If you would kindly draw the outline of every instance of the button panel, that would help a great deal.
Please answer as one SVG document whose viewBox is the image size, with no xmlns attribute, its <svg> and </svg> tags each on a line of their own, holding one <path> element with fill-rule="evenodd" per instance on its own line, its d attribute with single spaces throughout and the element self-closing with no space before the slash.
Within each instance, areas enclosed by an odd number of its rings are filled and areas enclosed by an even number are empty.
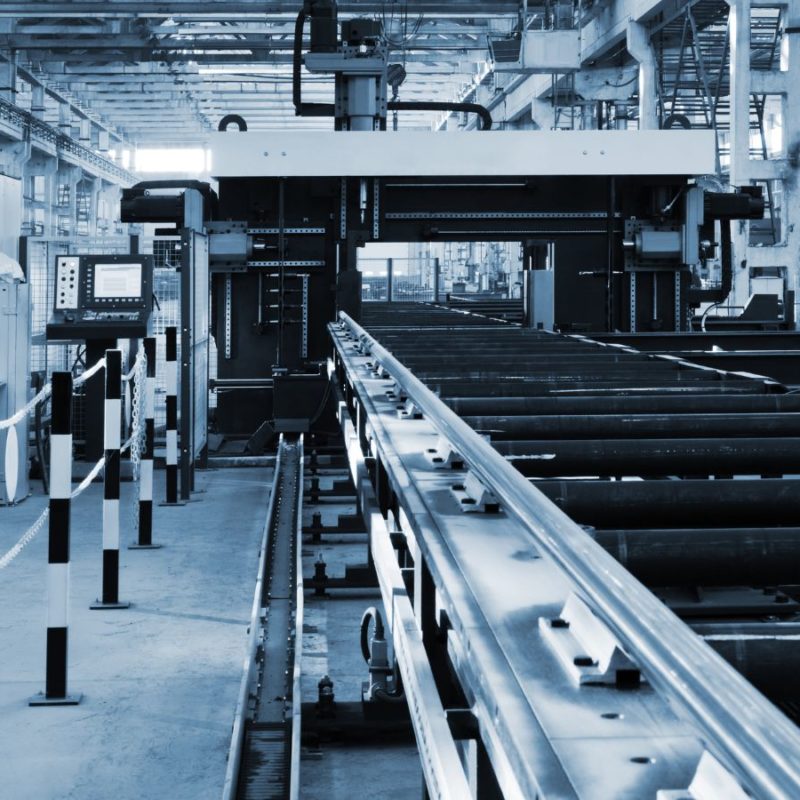
<svg viewBox="0 0 800 800">
<path fill-rule="evenodd" d="M 56 260 L 56 286 L 55 309 L 77 309 L 79 304 L 79 256 L 59 256 Z"/>
</svg>

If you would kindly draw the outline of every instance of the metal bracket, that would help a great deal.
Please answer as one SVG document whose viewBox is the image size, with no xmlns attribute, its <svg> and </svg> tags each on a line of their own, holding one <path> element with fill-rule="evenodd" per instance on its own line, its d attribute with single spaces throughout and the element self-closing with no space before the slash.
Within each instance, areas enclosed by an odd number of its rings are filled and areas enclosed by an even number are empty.
<svg viewBox="0 0 800 800">
<path fill-rule="evenodd" d="M 464 465 L 464 461 L 460 454 L 453 449 L 449 441 L 440 435 L 436 447 L 428 449 L 425 454 L 426 459 L 435 469 L 463 469 Z"/>
<path fill-rule="evenodd" d="M 417 408 L 413 401 L 409 399 L 407 399 L 397 407 L 397 415 L 399 419 L 422 419 L 422 413 Z"/>
<path fill-rule="evenodd" d="M 373 226 L 372 235 L 374 240 L 378 240 L 380 237 L 380 178 L 373 178 Z"/>
<path fill-rule="evenodd" d="M 489 491 L 474 473 L 470 469 L 467 473 L 464 484 L 456 484 L 451 487 L 452 493 L 458 501 L 463 512 L 472 513 L 495 513 L 499 511 L 499 502 L 493 493 Z"/>
<path fill-rule="evenodd" d="M 555 619 L 539 618 L 539 627 L 543 638 L 551 647 L 577 685 L 614 685 L 635 689 L 643 680 L 640 671 L 605 625 L 577 595 L 572 593 L 568 598 L 559 617 Z"/>
<path fill-rule="evenodd" d="M 343 241 L 347 239 L 347 180 L 342 177 L 340 187 L 340 240 Z"/>
<path fill-rule="evenodd" d="M 309 305 L 309 274 L 301 274 L 302 284 L 302 333 L 301 356 L 304 360 L 308 358 L 308 335 L 309 321 L 308 317 Z"/>
<path fill-rule="evenodd" d="M 656 800 L 751 800 L 751 796 L 742 787 L 730 772 L 712 755 L 708 751 L 704 751 L 700 759 L 695 775 L 688 789 L 680 790 L 659 790 L 656 795 Z"/>
<path fill-rule="evenodd" d="M 385 379 L 389 377 L 389 373 L 385 369 L 378 361 L 373 362 L 368 362 L 366 366 L 370 369 L 375 377 L 379 379 Z"/>
<path fill-rule="evenodd" d="M 225 278 L 225 296 L 224 319 L 224 355 L 225 359 L 232 359 L 232 277 L 229 273 Z M 258 301 L 260 306 L 262 300 L 260 292 Z"/>
<path fill-rule="evenodd" d="M 306 268 L 323 267 L 327 265 L 324 260 L 254 260 L 245 262 L 248 268 Z"/>
</svg>

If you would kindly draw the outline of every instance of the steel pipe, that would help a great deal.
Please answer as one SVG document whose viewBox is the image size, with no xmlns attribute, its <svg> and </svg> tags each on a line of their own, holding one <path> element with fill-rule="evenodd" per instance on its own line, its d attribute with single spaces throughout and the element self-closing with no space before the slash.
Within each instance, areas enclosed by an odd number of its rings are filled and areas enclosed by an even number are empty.
<svg viewBox="0 0 800 800">
<path fill-rule="evenodd" d="M 597 543 L 647 586 L 693 585 L 698 586 L 729 585 L 760 586 L 797 583 L 800 572 L 800 527 L 756 528 L 698 528 L 590 530 L 591 534 Z"/>
<path fill-rule="evenodd" d="M 389 352 L 342 311 L 339 318 L 395 380 L 435 428 L 456 448 L 479 479 L 496 495 L 504 510 L 525 526 L 537 548 L 556 563 L 633 656 L 652 685 L 669 696 L 675 706 L 702 733 L 712 751 L 737 775 L 752 794 L 766 798 L 800 797 L 800 731 L 740 675 L 726 663 L 567 516 L 539 492 Z"/>
<path fill-rule="evenodd" d="M 530 396 L 497 397 L 483 396 L 450 395 L 444 401 L 459 415 L 473 417 L 506 415 L 510 416 L 577 415 L 589 416 L 630 414 L 671 414 L 676 421 L 681 415 L 731 413 L 756 414 L 786 412 L 800 412 L 800 394 L 738 394 L 724 395 L 709 392 L 705 394 L 659 396 L 655 394 L 642 393 L 638 395 L 581 397 L 577 396 L 544 397 Z"/>
<path fill-rule="evenodd" d="M 710 623 L 696 624 L 692 627 L 715 651 L 740 672 L 772 701 L 778 703 L 788 700 L 796 701 L 798 696 L 797 675 L 800 671 L 800 624 L 791 622 L 754 623 L 737 622 L 733 623 Z"/>
<path fill-rule="evenodd" d="M 495 448 L 524 475 L 547 477 L 584 475 L 648 477 L 670 475 L 780 475 L 800 472 L 800 438 L 758 438 L 590 439 L 558 440 L 502 440 L 493 442 Z"/>
<path fill-rule="evenodd" d="M 741 380 L 695 381 L 682 381 L 668 382 L 660 378 L 634 378 L 611 380 L 596 379 L 568 381 L 561 379 L 546 379 L 530 381 L 521 378 L 517 380 L 501 380 L 497 376 L 485 375 L 489 383 L 481 383 L 479 374 L 470 379 L 464 376 L 453 378 L 434 376 L 426 378 L 432 390 L 441 397 L 477 397 L 486 398 L 531 397 L 561 394 L 565 399 L 581 394 L 588 396 L 606 395 L 613 396 L 640 395 L 660 400 L 659 395 L 671 393 L 682 398 L 692 394 L 738 393 L 751 395 L 754 389 L 753 383 Z"/>
<path fill-rule="evenodd" d="M 690 527 L 701 523 L 708 527 L 795 525 L 800 518 L 800 480 L 662 480 L 640 481 L 536 481 L 535 486 L 576 522 L 600 528 L 633 528 L 647 526 L 656 518 L 664 527 Z"/>
<path fill-rule="evenodd" d="M 490 435 L 493 441 L 530 439 L 551 440 L 607 438 L 621 439 L 694 437 L 699 438 L 724 437 L 751 437 L 800 436 L 800 413 L 726 414 L 701 413 L 665 414 L 656 412 L 651 414 L 597 414 L 493 416 L 462 416 L 465 422 L 478 432 Z"/>
</svg>

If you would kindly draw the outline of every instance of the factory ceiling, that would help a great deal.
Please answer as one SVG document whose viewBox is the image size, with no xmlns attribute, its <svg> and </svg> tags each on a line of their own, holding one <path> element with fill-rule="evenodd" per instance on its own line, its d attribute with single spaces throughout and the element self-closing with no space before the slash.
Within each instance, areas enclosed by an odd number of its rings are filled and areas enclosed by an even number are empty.
<svg viewBox="0 0 800 800">
<path fill-rule="evenodd" d="M 244 116 L 250 130 L 330 127 L 330 119 L 296 119 L 292 103 L 291 70 L 294 24 L 302 0 L 210 2 L 200 0 L 71 2 L 26 0 L 0 3 L 0 56 L 15 60 L 23 80 L 16 101 L 24 107 L 32 85 L 37 82 L 75 103 L 86 115 L 118 133 L 123 140 L 137 145 L 200 142 L 228 113 Z M 520 20 L 520 2 L 477 0 L 380 2 L 340 2 L 340 17 L 369 16 L 383 22 L 393 62 L 404 65 L 407 77 L 399 89 L 399 100 L 465 100 L 478 83 L 492 79 L 487 48 L 487 35 L 511 33 Z M 334 91 L 332 78 L 305 75 L 304 100 L 329 102 Z M 444 117 L 428 112 L 409 112 L 398 121 L 401 127 L 428 127 L 442 123 Z"/>
</svg>

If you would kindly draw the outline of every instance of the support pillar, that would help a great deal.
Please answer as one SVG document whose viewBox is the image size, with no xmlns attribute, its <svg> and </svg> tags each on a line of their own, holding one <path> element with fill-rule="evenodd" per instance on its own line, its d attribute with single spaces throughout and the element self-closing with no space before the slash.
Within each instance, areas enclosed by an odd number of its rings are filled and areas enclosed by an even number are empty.
<svg viewBox="0 0 800 800">
<path fill-rule="evenodd" d="M 37 84 L 33 84 L 31 89 L 32 93 L 31 112 L 33 116 L 40 120 L 44 120 L 45 108 L 45 98 L 44 87 Z"/>
<path fill-rule="evenodd" d="M 638 92 L 639 100 L 639 130 L 656 130 L 659 126 L 656 102 L 657 93 L 656 70 L 656 60 L 647 30 L 644 25 L 630 20 L 627 26 L 627 49 L 631 56 L 639 62 Z"/>
<path fill-rule="evenodd" d="M 45 692 L 34 697 L 28 703 L 32 706 L 57 705 L 77 705 L 82 695 L 69 695 L 68 690 L 68 621 L 70 574 L 71 477 L 72 471 L 72 376 L 70 372 L 55 372 L 52 377 L 52 406 L 50 454 L 49 542 L 48 551 L 47 596 L 46 682 Z"/>
<path fill-rule="evenodd" d="M 750 38 L 751 0 L 730 0 L 729 25 L 730 49 L 730 159 L 729 178 L 731 186 L 744 186 L 750 183 L 750 98 L 751 86 L 750 63 L 751 57 Z M 749 269 L 741 267 L 742 261 L 746 259 L 749 235 L 749 225 L 746 221 L 733 224 L 734 283 L 729 300 L 730 305 L 743 306 L 749 295 Z"/>
<path fill-rule="evenodd" d="M 4 61 L 0 61 L 0 99 L 10 103 L 16 103 L 17 85 L 17 56 L 16 51 L 11 51 L 10 55 L 4 56 Z"/>
</svg>

